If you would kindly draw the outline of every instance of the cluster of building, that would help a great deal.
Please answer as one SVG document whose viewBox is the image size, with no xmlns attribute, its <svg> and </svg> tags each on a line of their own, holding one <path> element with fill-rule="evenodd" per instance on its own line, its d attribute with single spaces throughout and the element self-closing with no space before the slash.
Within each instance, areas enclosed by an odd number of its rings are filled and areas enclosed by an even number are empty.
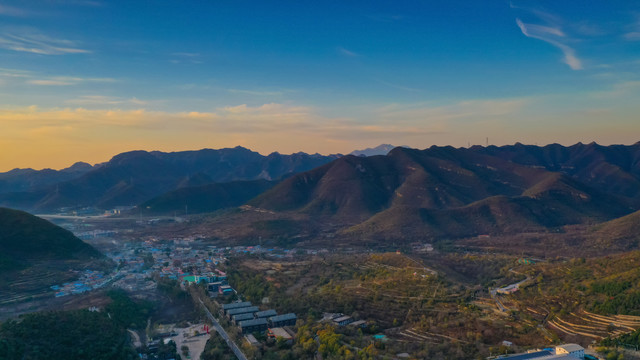
<svg viewBox="0 0 640 360">
<path fill-rule="evenodd" d="M 55 296 L 58 297 L 75 294 L 78 294 L 102 287 L 112 279 L 112 277 L 106 277 L 104 273 L 99 271 L 86 270 L 80 274 L 79 279 L 73 282 L 68 282 L 61 285 L 54 285 L 50 288 L 55 291 Z"/>
<path fill-rule="evenodd" d="M 206 284 L 210 297 L 216 297 L 220 295 L 224 296 L 236 293 L 232 287 L 228 285 L 226 273 L 218 269 L 214 269 L 213 271 L 208 272 L 197 275 L 184 274 L 179 277 L 180 283 L 183 288 L 190 284 L 197 284 L 202 283 Z"/>
<path fill-rule="evenodd" d="M 278 315 L 276 311 L 271 309 L 261 311 L 257 306 L 253 306 L 251 302 L 246 301 L 244 302 L 236 302 L 223 305 L 222 308 L 225 316 L 237 326 L 238 326 L 243 334 L 250 334 L 256 332 L 263 332 L 267 331 L 275 337 L 288 333 L 290 337 L 284 336 L 288 341 L 292 335 L 283 328 L 287 326 L 295 326 L 297 319 L 296 314 L 290 313 Z"/>
<path fill-rule="evenodd" d="M 217 265 L 224 260 L 224 256 L 217 252 L 201 249 L 195 249 L 189 246 L 181 246 L 181 244 L 174 243 L 163 245 L 161 250 L 150 241 L 146 241 L 143 246 L 153 256 L 154 262 L 151 270 L 160 274 L 160 276 L 178 280 L 182 277 L 194 274 L 203 274 L 215 271 Z"/>
<path fill-rule="evenodd" d="M 346 315 L 342 313 L 325 313 L 321 321 L 330 322 L 337 326 L 346 326 L 348 325 L 356 327 L 364 328 L 367 326 L 367 322 L 363 320 L 355 320 L 352 316 Z"/>
<path fill-rule="evenodd" d="M 559 345 L 554 348 L 549 348 L 532 350 L 526 353 L 519 354 L 500 357 L 500 359 L 519 360 L 568 360 L 585 359 L 585 352 L 582 346 L 575 344 L 562 344 L 564 345 Z"/>
<path fill-rule="evenodd" d="M 253 246 L 237 246 L 224 248 L 228 254 L 261 254 L 267 257 L 278 258 L 293 258 L 295 255 L 300 254 L 315 255 L 329 253 L 329 250 L 325 249 L 286 249 L 275 247 L 266 248 L 259 245 Z"/>
</svg>

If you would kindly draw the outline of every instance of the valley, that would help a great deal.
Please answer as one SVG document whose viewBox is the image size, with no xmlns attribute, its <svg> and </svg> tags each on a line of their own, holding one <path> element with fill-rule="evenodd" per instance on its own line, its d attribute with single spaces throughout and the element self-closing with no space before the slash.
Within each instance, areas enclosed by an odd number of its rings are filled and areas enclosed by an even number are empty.
<svg viewBox="0 0 640 360">
<path fill-rule="evenodd" d="M 256 359 L 359 359 L 378 358 L 481 359 L 563 344 L 579 344 L 594 356 L 639 356 L 633 345 L 640 327 L 638 260 L 638 163 L 639 144 L 622 148 L 578 144 L 571 147 L 539 147 L 468 148 L 434 147 L 423 150 L 396 147 L 385 156 L 343 156 L 312 169 L 288 175 L 276 181 L 256 179 L 213 182 L 201 175 L 197 185 L 168 185 L 159 196 L 145 195 L 137 205 L 106 203 L 57 208 L 37 217 L 7 208 L 3 219 L 31 219 L 5 223 L 3 262 L 0 321 L 8 324 L 29 314 L 56 309 L 64 313 L 86 309 L 126 313 L 112 336 L 131 339 L 138 353 L 153 359 L 180 352 L 181 348 L 156 347 L 165 334 L 219 324 L 246 357 Z M 255 313 L 295 314 L 296 321 L 274 330 L 286 338 L 271 337 L 261 329 L 248 338 L 240 322 L 227 318 L 222 306 L 234 301 L 246 301 Z M 231 358 L 227 343 L 214 332 L 205 335 L 209 342 L 193 339 L 195 353 L 203 352 L 203 359 Z M 610 152 L 630 154 L 622 160 L 611 157 Z M 577 171 L 574 162 L 593 170 Z M 110 194 L 120 187 L 105 189 Z"/>
</svg>

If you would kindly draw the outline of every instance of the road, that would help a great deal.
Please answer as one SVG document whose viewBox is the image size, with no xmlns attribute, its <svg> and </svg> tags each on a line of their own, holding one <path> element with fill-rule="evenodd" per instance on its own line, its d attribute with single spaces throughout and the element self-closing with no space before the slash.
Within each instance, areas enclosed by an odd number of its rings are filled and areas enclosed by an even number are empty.
<svg viewBox="0 0 640 360">
<path fill-rule="evenodd" d="M 433 276 L 437 276 L 438 275 L 437 271 L 434 270 L 426 267 L 426 266 L 419 261 L 405 254 L 403 254 L 404 256 L 415 263 L 421 267 L 427 272 L 431 273 Z"/>
<path fill-rule="evenodd" d="M 496 301 L 496 303 L 501 311 L 505 312 L 509 310 L 505 307 L 504 307 L 502 303 L 497 296 L 497 290 L 500 290 L 498 289 L 490 289 L 489 288 L 492 299 Z M 526 279 L 522 280 L 518 282 L 501 288 L 501 289 L 514 288 L 519 288 L 520 285 L 532 279 L 530 276 L 526 275 Z M 514 269 L 509 269 L 509 271 L 514 273 L 517 274 L 524 275 L 520 273 L 513 270 Z"/>
<path fill-rule="evenodd" d="M 498 307 L 502 312 L 506 312 L 508 309 L 504 307 L 502 303 L 498 298 L 496 294 L 496 289 L 489 289 L 490 294 L 491 298 L 495 301 Z"/>
<path fill-rule="evenodd" d="M 130 334 L 132 337 L 134 347 L 137 348 L 142 346 L 142 343 L 138 334 L 138 333 L 130 329 L 127 329 L 127 330 Z"/>
<path fill-rule="evenodd" d="M 210 320 L 212 321 L 213 325 L 217 331 L 234 353 L 238 359 L 243 360 L 248 360 L 246 356 L 242 352 L 235 343 L 228 335 L 224 329 L 219 323 L 215 317 L 214 317 L 206 306 L 200 298 L 198 299 Z"/>
</svg>

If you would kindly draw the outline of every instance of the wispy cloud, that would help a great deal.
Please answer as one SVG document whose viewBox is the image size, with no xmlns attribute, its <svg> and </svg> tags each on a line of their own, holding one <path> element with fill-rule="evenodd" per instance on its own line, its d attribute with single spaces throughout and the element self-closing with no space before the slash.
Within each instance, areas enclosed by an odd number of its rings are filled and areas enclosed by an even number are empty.
<svg viewBox="0 0 640 360">
<path fill-rule="evenodd" d="M 77 83 L 61 80 L 54 80 L 50 79 L 48 80 L 31 80 L 27 81 L 27 83 L 32 85 L 51 86 L 63 86 L 74 85 Z"/>
<path fill-rule="evenodd" d="M 148 104 L 135 105 L 138 99 L 93 95 L 88 95 L 68 101 L 74 107 L 62 108 L 17 107 L 0 109 L 0 147 L 16 149 L 9 154 L 0 152 L 0 164 L 7 168 L 19 166 L 54 166 L 56 161 L 68 162 L 77 160 L 78 152 L 91 157 L 90 162 L 103 161 L 118 152 L 137 149 L 174 151 L 207 147 L 230 147 L 241 145 L 259 151 L 344 153 L 371 143 L 398 143 L 422 148 L 434 144 L 460 146 L 485 140 L 487 135 L 494 144 L 521 142 L 570 143 L 578 141 L 619 142 L 635 142 L 638 128 L 636 107 L 613 107 L 608 99 L 572 94 L 558 99 L 558 95 L 538 97 L 464 100 L 445 103 L 436 102 L 363 105 L 354 117 L 332 117 L 323 115 L 323 109 L 307 106 L 274 103 L 252 106 L 244 104 L 214 108 L 209 111 L 158 111 L 144 109 Z M 617 96 L 618 91 L 627 94 L 629 104 L 636 104 L 632 99 L 640 87 L 640 81 L 617 84 L 610 94 L 593 94 L 603 96 Z M 552 135 L 547 129 L 554 127 Z M 24 143 L 34 144 L 25 148 Z"/>
<path fill-rule="evenodd" d="M 596 99 L 619 99 L 630 96 L 636 98 L 640 92 L 640 81 L 636 80 L 627 80 L 625 81 L 620 81 L 612 84 L 609 88 L 602 91 L 593 92 L 589 94 L 590 97 Z"/>
<path fill-rule="evenodd" d="M 58 76 L 42 78 L 35 78 L 27 81 L 27 83 L 32 85 L 53 86 L 66 86 L 77 85 L 83 83 L 111 83 L 116 82 L 116 79 L 110 78 L 86 78 L 80 77 Z"/>
<path fill-rule="evenodd" d="M 27 70 L 3 68 L 0 68 L 0 80 L 4 80 L 3 82 L 14 86 L 19 85 L 54 86 L 69 86 L 93 83 L 114 83 L 119 81 L 117 79 L 105 77 L 92 77 L 70 76 L 49 76 L 36 72 Z"/>
<path fill-rule="evenodd" d="M 8 50 L 46 55 L 81 54 L 92 52 L 85 49 L 81 49 L 76 42 L 71 40 L 54 38 L 31 28 L 19 28 L 21 29 L 5 30 L 0 33 L 0 48 Z"/>
<path fill-rule="evenodd" d="M 360 56 L 360 54 L 342 47 L 338 47 L 337 49 L 339 53 L 345 56 L 350 57 L 356 57 Z"/>
<path fill-rule="evenodd" d="M 4 5 L 0 5 L 0 15 L 15 17 L 25 17 L 29 15 L 30 14 L 28 11 L 18 8 L 10 6 Z"/>
<path fill-rule="evenodd" d="M 257 96 L 279 96 L 283 95 L 283 91 L 260 91 L 252 90 L 232 89 L 231 89 L 226 90 L 230 93 L 237 94 L 241 94 Z"/>
<path fill-rule="evenodd" d="M 624 33 L 624 38 L 631 41 L 640 41 L 640 31 L 636 31 L 632 32 L 629 32 L 625 34 Z"/>
<path fill-rule="evenodd" d="M 205 62 L 202 60 L 202 56 L 200 53 L 184 52 L 175 52 L 171 54 L 172 58 L 168 61 L 175 64 L 187 63 L 192 64 L 201 64 Z"/>
<path fill-rule="evenodd" d="M 30 71 L 15 69 L 0 68 L 0 77 L 13 78 L 28 78 L 34 75 Z"/>
<path fill-rule="evenodd" d="M 582 61 L 578 58 L 574 49 L 561 40 L 566 37 L 565 33 L 557 26 L 547 26 L 531 24 L 527 24 L 518 18 L 517 17 L 516 22 L 522 33 L 527 37 L 544 41 L 556 47 L 562 51 L 564 55 L 563 61 L 573 70 L 579 70 L 583 69 Z"/>
<path fill-rule="evenodd" d="M 403 104 L 392 104 L 381 107 L 374 110 L 374 118 L 383 119 L 390 121 L 395 119 L 401 122 L 407 123 L 418 124 L 425 122 L 446 124 L 451 125 L 451 121 L 474 122 L 480 122 L 489 119 L 509 117 L 520 112 L 522 108 L 530 103 L 532 99 L 522 98 L 515 99 L 466 100 L 444 105 L 435 105 L 427 103 Z"/>
<path fill-rule="evenodd" d="M 148 105 L 150 102 L 142 100 L 135 98 L 137 97 L 127 98 L 118 97 L 99 95 L 85 95 L 74 99 L 70 99 L 65 101 L 65 103 L 77 105 L 88 106 L 109 106 L 122 105 L 143 106 Z"/>
<path fill-rule="evenodd" d="M 199 57 L 200 53 L 181 52 L 176 52 L 171 54 L 174 56 L 185 57 Z"/>
<path fill-rule="evenodd" d="M 393 88 L 410 92 L 422 92 L 423 90 L 415 88 L 413 88 L 401 85 L 388 82 L 379 79 L 375 79 L 373 80 L 383 85 Z"/>
<path fill-rule="evenodd" d="M 623 35 L 624 39 L 631 41 L 640 41 L 640 15 L 636 15 L 636 19 L 635 22 L 627 27 L 627 32 Z"/>
</svg>

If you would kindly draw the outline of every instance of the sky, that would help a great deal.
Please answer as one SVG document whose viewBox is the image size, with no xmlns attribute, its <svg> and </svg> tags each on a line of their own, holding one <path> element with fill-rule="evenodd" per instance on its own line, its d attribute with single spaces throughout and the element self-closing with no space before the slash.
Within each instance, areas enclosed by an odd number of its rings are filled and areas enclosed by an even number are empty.
<svg viewBox="0 0 640 360">
<path fill-rule="evenodd" d="M 267 155 L 272 152 L 344 153 L 385 143 L 423 148 L 433 145 L 484 145 L 573 143 L 632 144 L 640 140 L 640 3 L 624 0 L 598 1 L 495 1 L 441 0 L 403 1 L 347 0 L 306 1 L 192 0 L 187 1 L 51 0 L 1 0 L 0 5 L 0 172 L 16 168 L 64 168 L 78 161 L 101 163 L 122 152 L 140 149 L 170 151 L 243 146 Z"/>
</svg>

